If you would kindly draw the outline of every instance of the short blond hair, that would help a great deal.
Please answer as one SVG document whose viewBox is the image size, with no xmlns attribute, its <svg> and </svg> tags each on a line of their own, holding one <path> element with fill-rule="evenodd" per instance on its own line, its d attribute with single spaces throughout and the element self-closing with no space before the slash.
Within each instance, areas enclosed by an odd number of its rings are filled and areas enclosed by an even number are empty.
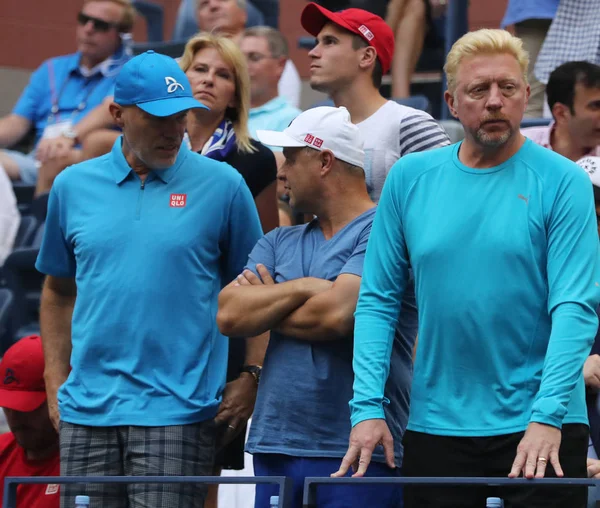
<svg viewBox="0 0 600 508">
<path fill-rule="evenodd" d="M 84 0 L 83 5 L 93 2 L 109 1 L 122 7 L 123 7 L 123 14 L 119 23 L 119 31 L 124 32 L 131 32 L 133 28 L 136 12 L 131 0 Z"/>
<path fill-rule="evenodd" d="M 453 94 L 456 88 L 456 78 L 459 66 L 463 59 L 484 54 L 508 54 L 514 56 L 518 63 L 521 69 L 524 81 L 527 85 L 527 76 L 529 61 L 528 53 L 524 50 L 522 41 L 505 30 L 497 29 L 480 29 L 480 30 L 469 32 L 455 42 L 447 56 L 444 68 L 446 74 L 448 90 Z"/>
<path fill-rule="evenodd" d="M 186 45 L 182 56 L 179 61 L 180 66 L 185 73 L 189 69 L 196 54 L 203 49 L 211 48 L 216 50 L 227 65 L 233 69 L 235 86 L 236 107 L 227 109 L 225 116 L 232 122 L 236 136 L 237 149 L 243 152 L 254 152 L 248 128 L 248 121 L 250 106 L 250 81 L 246 59 L 237 45 L 229 38 L 211 33 L 200 33 L 189 40 Z"/>
</svg>

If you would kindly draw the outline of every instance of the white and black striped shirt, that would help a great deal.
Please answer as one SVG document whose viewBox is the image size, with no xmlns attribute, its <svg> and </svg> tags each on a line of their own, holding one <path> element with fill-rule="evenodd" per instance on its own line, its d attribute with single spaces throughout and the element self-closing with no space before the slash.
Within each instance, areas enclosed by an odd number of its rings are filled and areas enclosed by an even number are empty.
<svg viewBox="0 0 600 508">
<path fill-rule="evenodd" d="M 364 140 L 365 158 L 365 171 L 368 190 L 371 197 L 376 203 L 379 199 L 382 188 L 388 173 L 393 164 L 401 157 L 409 153 L 423 151 L 448 145 L 450 141 L 444 129 L 426 112 L 409 107 L 401 105 L 393 101 L 388 101 L 376 112 L 365 120 L 357 124 Z"/>
</svg>

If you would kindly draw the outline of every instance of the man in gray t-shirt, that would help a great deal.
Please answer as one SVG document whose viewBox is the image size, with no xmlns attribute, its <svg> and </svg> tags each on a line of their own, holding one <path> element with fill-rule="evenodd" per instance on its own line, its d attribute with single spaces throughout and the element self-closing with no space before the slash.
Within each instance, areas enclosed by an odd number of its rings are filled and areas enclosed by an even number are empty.
<svg viewBox="0 0 600 508">
<path fill-rule="evenodd" d="M 353 8 L 334 13 L 314 3 L 310 3 L 305 7 L 301 17 L 302 27 L 317 38 L 317 46 L 311 50 L 310 84 L 313 89 L 327 93 L 337 106 L 347 107 L 353 123 L 357 124 L 364 140 L 366 181 L 371 198 L 377 203 L 386 177 L 392 165 L 402 156 L 412 152 L 424 151 L 449 144 L 448 136 L 440 125 L 427 113 L 385 99 L 379 91 L 383 75 L 389 71 L 394 50 L 394 37 L 391 28 L 378 16 L 363 10 Z"/>
<path fill-rule="evenodd" d="M 352 393 L 353 317 L 361 280 L 363 262 L 376 207 L 366 191 L 362 142 L 359 130 L 351 121 L 346 108 L 320 107 L 300 114 L 282 134 L 258 130 L 258 140 L 271 146 L 284 146 L 285 160 L 279 174 L 285 180 L 292 207 L 316 217 L 308 224 L 279 228 L 265 235 L 251 251 L 246 271 L 220 294 L 217 321 L 222 332 L 230 336 L 253 336 L 257 330 L 271 332 L 247 446 L 248 451 L 254 455 L 254 471 L 257 476 L 287 476 L 293 479 L 293 508 L 301 508 L 303 483 L 306 476 L 326 476 L 336 471 L 346 450 L 351 428 L 348 402 Z M 386 395 L 390 402 L 384 413 L 391 432 L 385 439 L 394 442 L 394 453 L 384 457 L 381 448 L 374 453 L 375 469 L 369 473 L 378 476 L 396 476 L 402 457 L 402 436 L 408 419 L 409 393 L 412 376 L 412 351 L 414 336 L 396 329 L 391 356 L 395 359 L 388 378 Z M 322 507 L 343 506 L 349 508 L 400 506 L 400 489 L 392 486 L 363 485 L 319 490 L 317 502 Z M 268 506 L 269 497 L 277 493 L 275 486 L 259 485 L 256 492 L 256 508 Z"/>
</svg>

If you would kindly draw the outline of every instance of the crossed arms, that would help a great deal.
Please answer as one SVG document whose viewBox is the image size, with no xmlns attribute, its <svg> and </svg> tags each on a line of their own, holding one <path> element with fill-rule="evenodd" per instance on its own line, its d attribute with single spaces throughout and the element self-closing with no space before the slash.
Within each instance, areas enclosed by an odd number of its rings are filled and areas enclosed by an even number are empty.
<svg viewBox="0 0 600 508">
<path fill-rule="evenodd" d="M 270 329 L 301 340 L 319 341 L 340 339 L 352 335 L 354 323 L 354 312 L 358 298 L 361 277 L 351 274 L 342 274 L 333 282 L 312 277 L 305 277 L 276 284 L 265 266 L 257 263 L 256 268 L 259 276 L 247 269 L 220 292 L 217 322 L 220 332 L 227 336 L 256 336 Z"/>
</svg>

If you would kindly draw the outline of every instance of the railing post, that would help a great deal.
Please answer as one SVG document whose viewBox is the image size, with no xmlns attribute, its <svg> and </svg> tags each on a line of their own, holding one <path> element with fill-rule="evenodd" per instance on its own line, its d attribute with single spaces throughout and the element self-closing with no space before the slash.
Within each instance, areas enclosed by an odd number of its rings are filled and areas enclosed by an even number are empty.
<svg viewBox="0 0 600 508">
<path fill-rule="evenodd" d="M 3 502 L 2 506 L 5 508 L 16 508 L 16 500 L 17 488 L 18 484 L 13 482 L 12 482 L 10 478 L 4 478 L 4 487 Z"/>
</svg>

